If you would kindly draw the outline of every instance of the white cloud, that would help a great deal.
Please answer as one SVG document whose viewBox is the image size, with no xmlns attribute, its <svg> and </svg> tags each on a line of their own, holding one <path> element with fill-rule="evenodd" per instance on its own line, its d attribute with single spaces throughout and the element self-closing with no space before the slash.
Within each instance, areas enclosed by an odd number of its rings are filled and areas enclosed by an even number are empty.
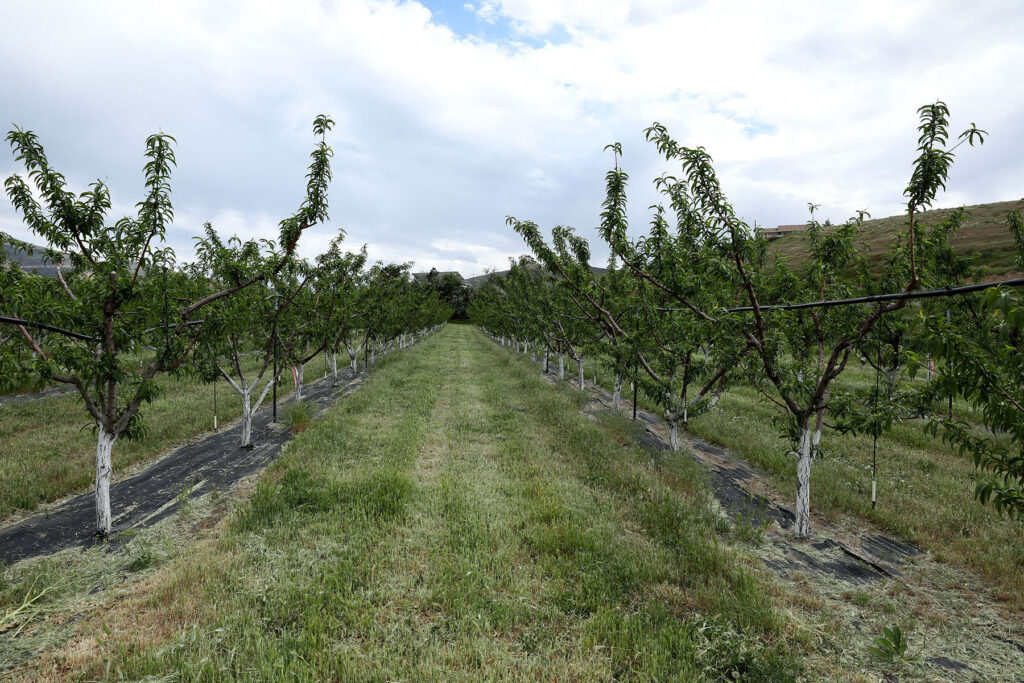
<svg viewBox="0 0 1024 683">
<path fill-rule="evenodd" d="M 1017 128 L 1024 112 L 1023 19 L 999 2 L 864 2 L 855 4 L 715 2 L 485 0 L 465 5 L 483 21 L 514 27 L 504 40 L 464 38 L 418 2 L 374 1 L 314 2 L 59 3 L 53 1 L 6 6 L 0 26 L 0 58 L 5 65 L 0 118 L 37 130 L 53 162 L 77 189 L 99 175 L 109 182 L 119 205 L 130 208 L 141 193 L 142 142 L 147 134 L 162 128 L 178 137 L 178 166 L 173 182 L 177 219 L 170 241 L 183 256 L 206 218 L 224 232 L 273 238 L 279 221 L 301 201 L 313 115 L 327 111 L 339 122 L 329 139 L 336 152 L 331 199 L 332 226 L 346 228 L 352 249 L 369 242 L 372 256 L 473 273 L 524 250 L 503 221 L 508 213 L 546 225 L 571 224 L 593 239 L 610 155 L 601 151 L 608 141 L 623 141 L 636 230 L 647 225 L 646 208 L 655 198 L 648 181 L 666 168 L 643 138 L 642 129 L 659 120 L 683 143 L 707 147 L 740 214 L 766 225 L 802 221 L 807 201 L 821 202 L 823 216 L 839 220 L 864 207 L 877 216 L 896 213 L 914 151 L 915 107 L 941 97 L 951 105 L 955 130 L 973 120 L 993 134 L 983 149 L 965 150 L 952 174 L 950 201 L 983 202 L 1017 197 L 1024 177 L 1024 141 Z M 336 228 L 325 226 L 303 237 L 300 250 L 309 257 L 325 244 Z M 21 235 L 8 205 L 0 204 L 0 227 Z M 9 155 L 0 159 L 4 176 L 17 168 Z M 606 253 L 595 244 L 595 261 Z"/>
</svg>

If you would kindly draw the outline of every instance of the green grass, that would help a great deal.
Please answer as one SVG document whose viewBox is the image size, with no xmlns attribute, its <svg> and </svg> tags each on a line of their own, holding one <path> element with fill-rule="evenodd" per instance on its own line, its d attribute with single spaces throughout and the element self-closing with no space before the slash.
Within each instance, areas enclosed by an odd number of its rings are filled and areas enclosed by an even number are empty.
<svg viewBox="0 0 1024 683">
<path fill-rule="evenodd" d="M 1012 236 L 1009 231 L 1006 217 L 1012 210 L 1024 208 L 1024 199 L 1012 201 L 998 202 L 967 207 L 969 213 L 959 233 L 953 238 L 952 243 L 958 252 L 965 255 L 977 254 L 978 264 L 986 267 L 989 275 L 994 276 L 1015 273 L 1015 249 Z M 856 240 L 859 248 L 873 267 L 881 267 L 883 258 L 896 233 L 906 231 L 906 215 L 866 220 Z M 806 236 L 798 233 L 781 237 L 771 243 L 770 251 L 787 257 L 794 264 L 801 262 L 807 251 Z M 933 225 L 947 218 L 953 209 L 937 209 L 920 213 L 920 224 Z"/>
<path fill-rule="evenodd" d="M 166 676 L 188 680 L 604 680 L 793 680 L 800 671 L 799 656 L 809 646 L 771 604 L 766 586 L 746 565 L 750 560 L 724 543 L 729 526 L 711 511 L 703 470 L 685 458 L 657 461 L 630 444 L 631 425 L 616 415 L 598 423 L 581 414 L 573 392 L 544 382 L 533 365 L 495 346 L 473 327 L 449 326 L 410 350 L 387 357 L 361 390 L 338 404 L 292 442 L 216 539 L 193 546 L 126 598 L 93 615 L 77 640 L 42 662 L 69 678 Z"/>
<path fill-rule="evenodd" d="M 94 481 L 96 444 L 92 421 L 86 412 L 77 393 L 35 401 L 0 405 L 0 440 L 3 456 L 0 460 L 0 521 L 19 511 L 32 511 L 45 504 L 90 487 Z M 147 434 L 143 439 L 132 442 L 123 439 L 114 444 L 113 459 L 115 477 L 126 467 L 147 461 L 179 443 L 213 430 L 213 385 L 201 385 L 187 378 L 165 378 L 161 380 L 163 391 L 153 403 L 142 407 Z M 242 413 L 239 395 L 221 379 L 217 392 L 217 412 L 219 426 L 224 426 Z M 315 380 L 324 373 L 324 360 L 319 356 L 306 366 L 306 377 Z M 291 380 L 286 377 L 279 389 L 279 399 L 293 390 Z M 248 359 L 250 366 L 256 361 Z"/>
</svg>

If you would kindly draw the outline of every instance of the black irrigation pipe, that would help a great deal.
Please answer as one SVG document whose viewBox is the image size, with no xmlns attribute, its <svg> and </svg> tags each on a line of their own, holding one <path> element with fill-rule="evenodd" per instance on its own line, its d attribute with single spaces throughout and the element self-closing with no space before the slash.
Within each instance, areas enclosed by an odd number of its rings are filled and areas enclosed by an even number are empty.
<svg viewBox="0 0 1024 683">
<path fill-rule="evenodd" d="M 0 315 L 0 324 L 9 324 L 55 332 L 66 336 L 85 341 L 97 343 L 101 343 L 102 340 L 86 335 L 43 323 L 36 323 L 12 317 Z M 160 329 L 179 326 L 182 323 L 175 323 L 151 328 L 143 331 L 144 334 Z M 191 326 L 203 324 L 206 320 L 186 321 L 184 326 Z"/>
<path fill-rule="evenodd" d="M 101 343 L 99 339 L 46 324 L 30 322 L 16 318 L 0 315 L 0 323 L 11 324 L 26 327 L 30 327 L 55 332 L 70 337 L 82 340 L 97 343 Z"/>
<path fill-rule="evenodd" d="M 759 306 L 759 310 L 796 310 L 812 308 L 819 308 L 898 300 L 916 299 L 952 296 L 974 292 L 998 286 L 1024 286 L 1024 278 L 1017 278 L 1008 280 L 986 283 L 981 283 L 956 287 L 949 287 L 941 289 L 884 294 L 844 299 L 812 302 L 795 304 L 783 304 L 763 305 Z M 755 309 L 751 306 L 730 308 L 726 312 L 751 312 Z"/>
</svg>

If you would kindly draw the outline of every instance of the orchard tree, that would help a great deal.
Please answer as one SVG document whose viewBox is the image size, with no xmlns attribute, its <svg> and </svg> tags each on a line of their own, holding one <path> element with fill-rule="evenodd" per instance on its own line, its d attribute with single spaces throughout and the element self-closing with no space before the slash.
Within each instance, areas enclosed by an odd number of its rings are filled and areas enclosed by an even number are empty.
<svg viewBox="0 0 1024 683">
<path fill-rule="evenodd" d="M 313 283 L 319 300 L 315 316 L 326 343 L 324 350 L 327 363 L 334 384 L 338 383 L 337 352 L 342 345 L 348 353 L 353 374 L 357 372 L 357 356 L 362 347 L 355 339 L 363 313 L 362 309 L 366 302 L 365 289 L 362 285 L 362 270 L 366 261 L 366 245 L 358 253 L 342 252 L 340 248 L 342 236 L 340 235 L 333 240 L 325 253 L 317 257 L 318 279 Z"/>
<path fill-rule="evenodd" d="M 175 163 L 171 136 L 159 133 L 146 139 L 145 196 L 136 206 L 136 215 L 105 224 L 112 203 L 107 185 L 98 179 L 79 195 L 69 190 L 64 176 L 51 167 L 36 134 L 17 127 L 6 136 L 28 177 L 13 175 L 4 182 L 7 195 L 31 231 L 53 251 L 67 252 L 75 272 L 55 293 L 47 288 L 21 288 L 31 294 L 2 302 L 4 322 L 13 317 L 31 324 L 13 323 L 27 346 L 37 355 L 33 367 L 41 379 L 75 387 L 97 431 L 95 496 L 97 533 L 103 537 L 111 531 L 110 485 L 113 447 L 119 438 L 137 439 L 145 432 L 139 409 L 158 395 L 157 375 L 179 370 L 204 333 L 194 317 L 212 304 L 267 278 L 269 273 L 243 274 L 237 281 L 191 302 L 175 302 L 163 329 L 151 330 L 150 321 L 164 317 L 165 303 L 158 293 L 155 274 L 173 269 L 173 252 L 160 246 L 173 216 L 169 176 Z M 322 115 L 314 121 L 314 133 L 321 138 L 311 156 L 306 197 L 298 211 L 281 222 L 282 263 L 292 253 L 302 231 L 326 219 L 331 150 L 323 138 L 334 122 Z M 138 371 L 127 353 L 141 343 L 158 349 Z M 55 327 L 44 337 L 34 325 Z"/>
<path fill-rule="evenodd" d="M 611 225 L 603 231 L 613 250 L 642 277 L 701 320 L 733 328 L 754 351 L 754 382 L 768 399 L 787 411 L 786 432 L 794 446 L 792 453 L 797 461 L 797 494 L 795 536 L 802 537 L 809 535 L 811 466 L 819 445 L 835 379 L 843 372 L 853 351 L 868 337 L 882 317 L 905 306 L 905 300 L 896 300 L 863 313 L 848 307 L 811 308 L 809 312 L 767 308 L 766 294 L 777 290 L 767 269 L 765 240 L 738 217 L 722 191 L 706 150 L 678 145 L 659 123 L 647 129 L 647 137 L 667 160 L 681 163 L 682 179 L 669 181 L 684 190 L 687 201 L 678 203 L 677 210 L 690 214 L 709 262 L 708 266 L 722 271 L 721 280 L 740 293 L 748 306 L 738 312 L 746 317 L 706 310 L 695 288 L 676 287 L 649 272 L 631 253 L 623 226 Z M 917 159 L 907 191 L 909 272 L 903 288 L 909 293 L 920 285 L 916 245 L 918 238 L 917 213 L 930 205 L 939 189 L 945 186 L 954 151 L 947 148 L 948 110 L 941 101 L 921 108 Z M 823 299 L 850 295 L 850 285 L 839 276 L 858 259 L 851 244 L 863 217 L 826 231 L 812 220 L 809 230 L 812 252 L 803 264 L 800 281 L 805 291 Z M 609 174 L 610 194 L 625 186 L 625 177 L 617 168 Z M 972 126 L 960 139 L 971 144 L 984 133 Z M 687 273 L 679 272 L 682 283 Z"/>
<path fill-rule="evenodd" d="M 983 430 L 950 416 L 934 418 L 928 425 L 929 430 L 940 435 L 963 454 L 972 457 L 979 472 L 975 493 L 978 500 L 1019 519 L 1024 519 L 1024 301 L 1017 291 L 1000 287 L 986 290 L 982 295 L 960 297 L 950 304 L 958 309 L 954 317 L 935 310 L 928 316 L 923 350 L 945 363 L 933 380 L 946 394 L 962 396 L 982 417 Z M 1024 270 L 1024 219 L 1019 211 L 1013 211 L 1007 220 L 1017 248 L 1017 267 Z M 924 358 L 914 357 L 913 369 L 917 371 Z"/>
</svg>

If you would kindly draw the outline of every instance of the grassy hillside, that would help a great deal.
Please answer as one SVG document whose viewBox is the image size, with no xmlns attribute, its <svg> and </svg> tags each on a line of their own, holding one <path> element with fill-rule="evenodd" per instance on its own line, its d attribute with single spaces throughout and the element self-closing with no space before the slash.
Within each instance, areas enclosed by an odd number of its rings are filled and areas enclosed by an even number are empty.
<svg viewBox="0 0 1024 683">
<path fill-rule="evenodd" d="M 13 262 L 19 264 L 23 270 L 33 273 L 50 277 L 56 277 L 56 271 L 55 266 L 46 261 L 44 248 L 33 245 L 33 253 L 30 254 L 23 251 L 16 250 L 11 246 L 7 244 L 0 244 L 0 249 L 3 250 L 5 258 L 0 258 L 0 263 L 7 261 Z M 67 273 L 67 267 L 64 272 Z"/>
<path fill-rule="evenodd" d="M 464 279 L 467 284 L 474 288 L 479 288 L 488 281 L 491 276 L 507 277 L 510 271 L 506 269 L 502 271 L 492 272 Z M 591 265 L 591 269 L 594 273 L 599 275 L 607 272 L 607 268 L 600 267 Z"/>
<path fill-rule="evenodd" d="M 953 241 L 955 247 L 963 254 L 977 254 L 979 264 L 986 267 L 990 276 L 1018 273 L 1014 267 L 1014 249 L 1013 240 L 1008 229 L 1007 216 L 1014 209 L 1024 209 L 1024 199 L 968 206 L 968 216 L 959 233 Z M 879 264 L 895 234 L 906 229 L 906 215 L 899 215 L 866 221 L 857 242 L 863 246 L 863 252 L 872 264 Z M 792 263 L 798 263 L 806 253 L 806 235 L 793 234 L 779 238 L 772 243 L 771 250 L 778 254 L 788 257 Z M 921 213 L 921 224 L 932 225 L 946 219 L 953 209 L 945 208 Z"/>
</svg>

